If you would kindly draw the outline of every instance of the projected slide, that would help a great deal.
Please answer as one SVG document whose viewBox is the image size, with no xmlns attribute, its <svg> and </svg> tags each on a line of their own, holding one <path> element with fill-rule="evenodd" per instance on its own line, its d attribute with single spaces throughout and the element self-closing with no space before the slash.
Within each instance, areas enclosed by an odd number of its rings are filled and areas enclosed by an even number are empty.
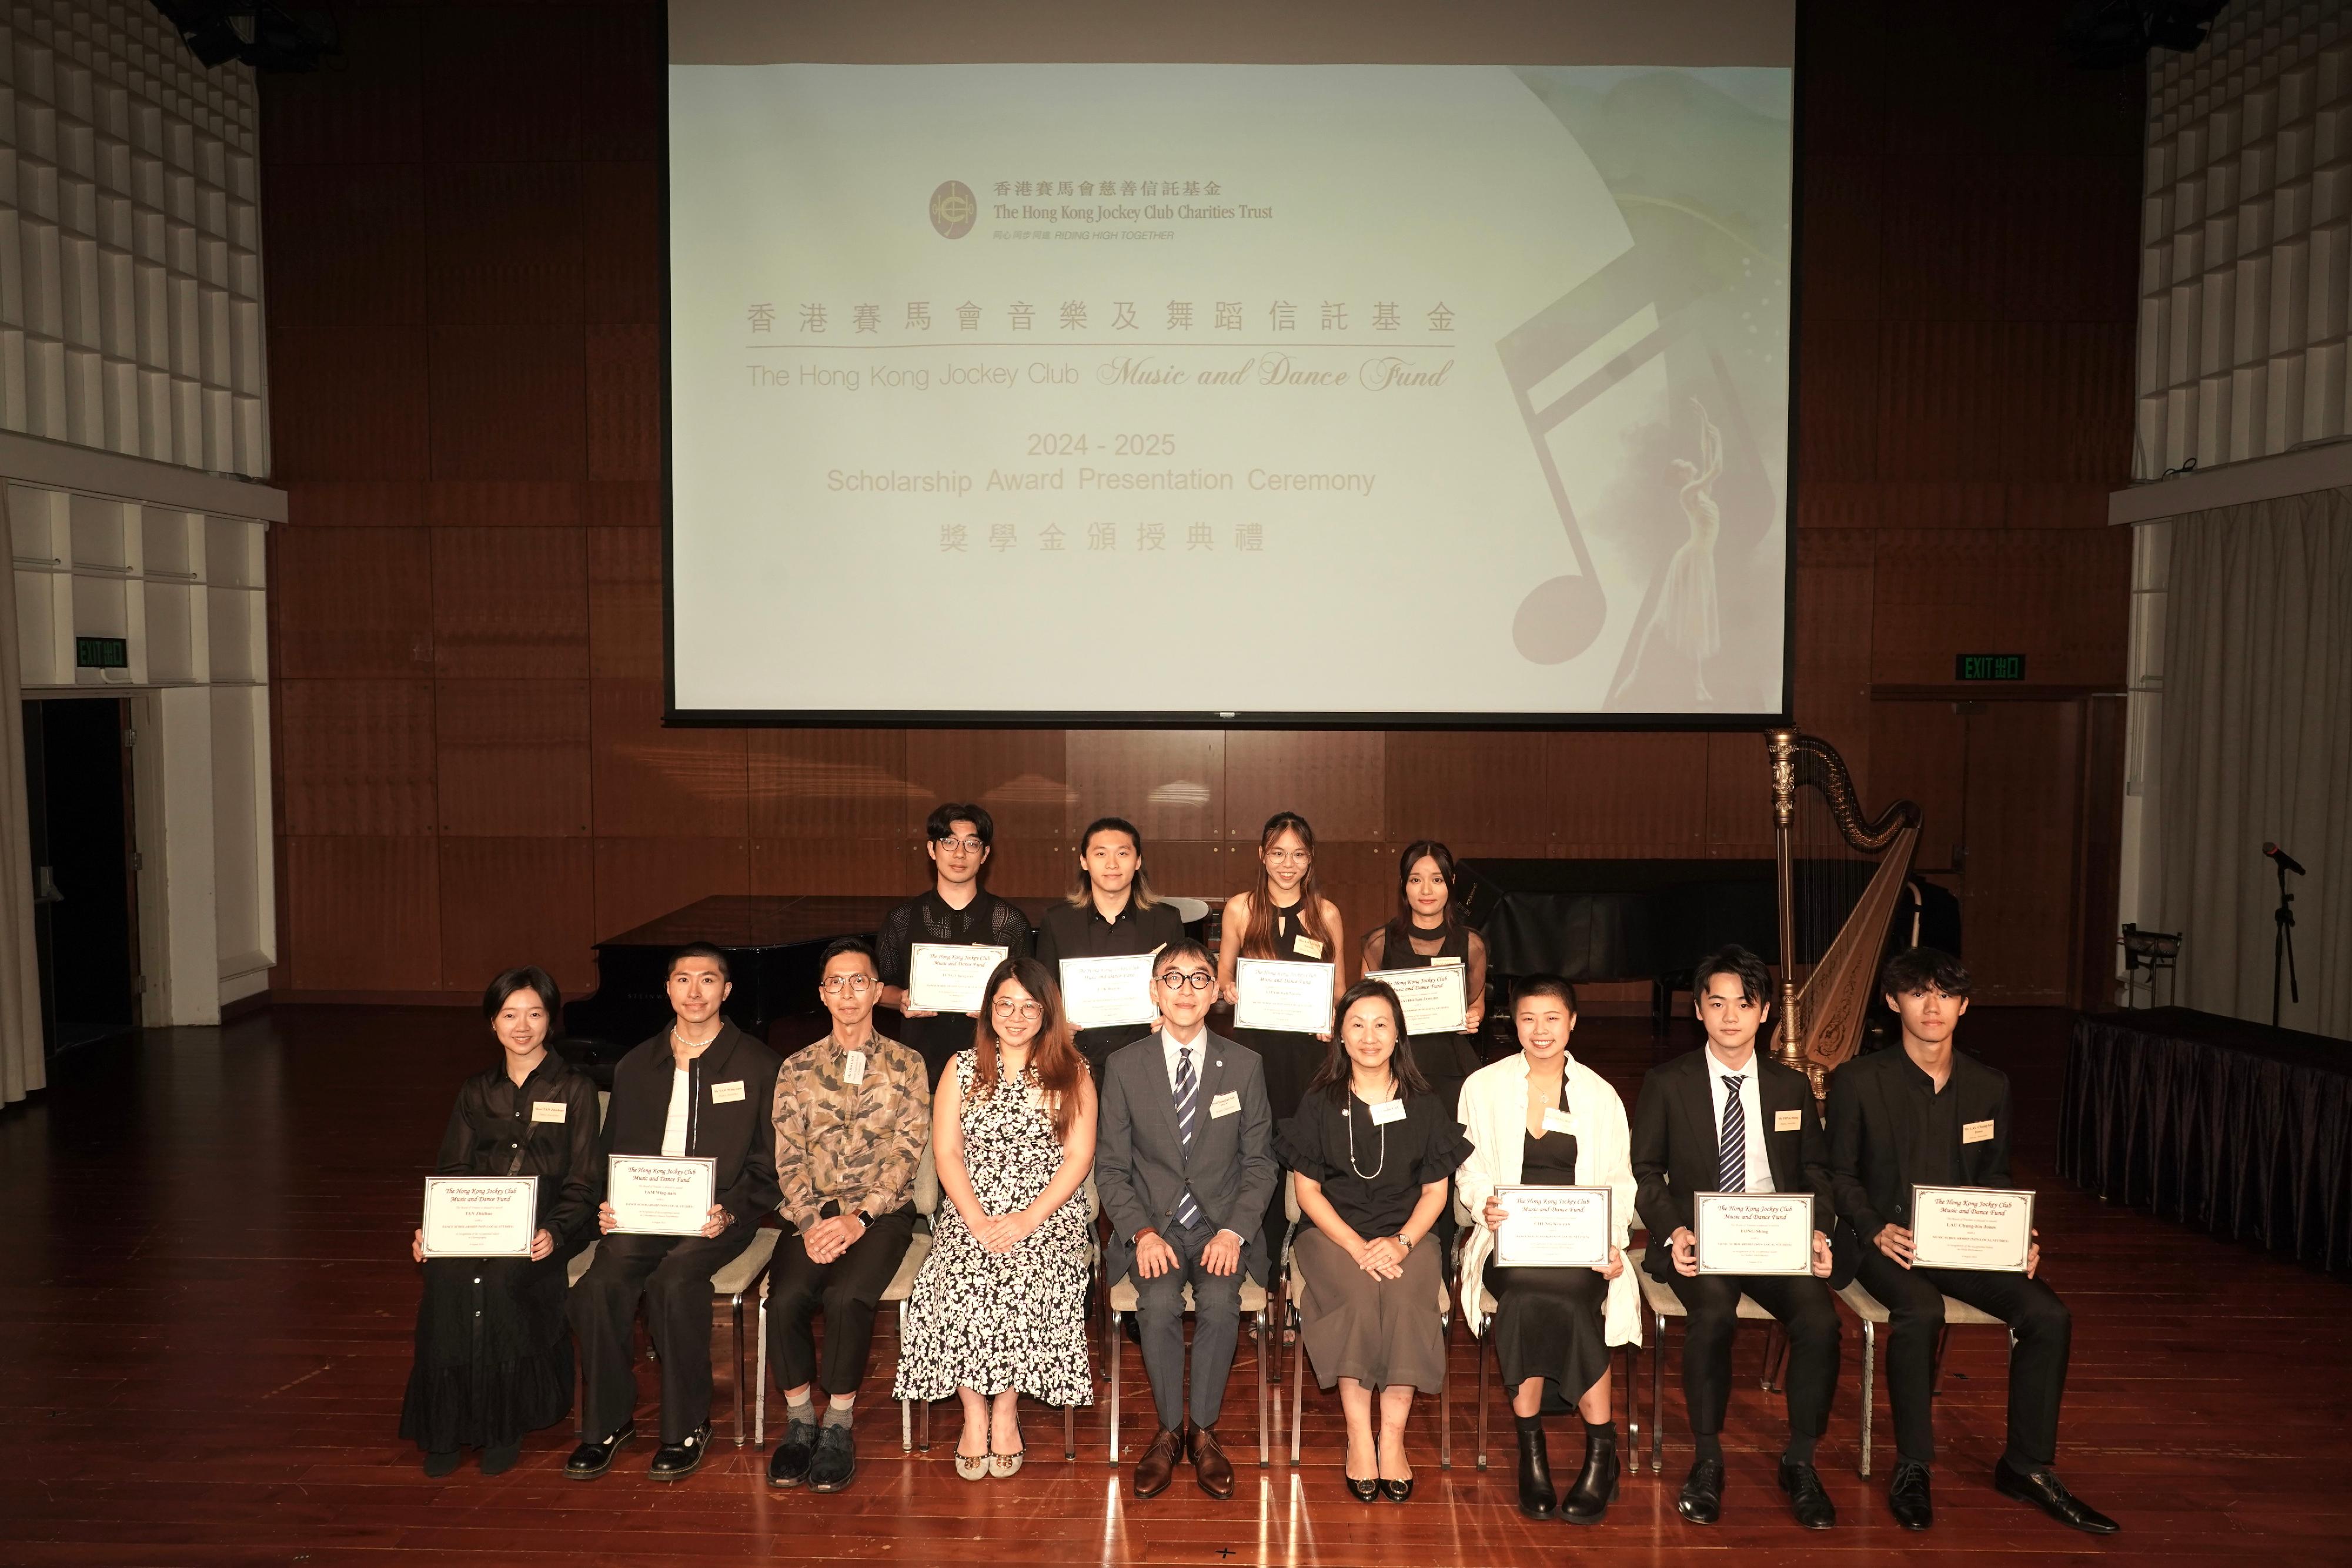
<svg viewBox="0 0 2352 1568">
<path fill-rule="evenodd" d="M 671 67 L 670 573 L 673 705 L 680 716 L 1445 723 L 1772 716 L 1782 707 L 1790 389 L 1790 71 L 1774 68 L 760 64 Z"/>
</svg>

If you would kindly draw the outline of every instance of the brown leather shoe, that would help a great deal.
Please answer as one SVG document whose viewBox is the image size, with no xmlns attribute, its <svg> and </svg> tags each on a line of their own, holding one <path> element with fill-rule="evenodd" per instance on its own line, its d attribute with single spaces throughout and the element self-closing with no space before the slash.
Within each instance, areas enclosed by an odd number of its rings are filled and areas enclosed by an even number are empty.
<svg viewBox="0 0 2352 1568">
<path fill-rule="evenodd" d="M 1171 1484 L 1174 1464 L 1183 1446 L 1183 1432 L 1162 1427 L 1158 1430 L 1135 1466 L 1133 1479 L 1134 1495 L 1140 1500 L 1158 1496 Z"/>
<path fill-rule="evenodd" d="M 1223 1451 L 1213 1428 L 1189 1425 L 1187 1451 L 1201 1490 L 1215 1500 L 1229 1500 L 1234 1496 L 1234 1485 L 1232 1465 Z"/>
</svg>

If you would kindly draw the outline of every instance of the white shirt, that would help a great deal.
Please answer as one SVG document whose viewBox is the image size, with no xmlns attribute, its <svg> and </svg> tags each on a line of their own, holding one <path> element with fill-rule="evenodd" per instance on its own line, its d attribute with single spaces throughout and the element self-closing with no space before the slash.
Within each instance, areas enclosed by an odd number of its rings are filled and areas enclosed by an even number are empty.
<svg viewBox="0 0 2352 1568">
<path fill-rule="evenodd" d="M 680 1157 L 686 1155 L 691 1093 L 688 1070 L 682 1066 L 675 1068 L 661 1153 L 667 1157 Z"/>
<path fill-rule="evenodd" d="M 1196 1095 L 1204 1078 L 1206 1047 L 1210 1032 L 1202 1026 L 1192 1040 L 1180 1042 L 1168 1030 L 1160 1031 L 1165 1064 L 1172 1095 L 1177 1090 L 1180 1050 L 1191 1051 Z"/>
<path fill-rule="evenodd" d="M 1738 1080 L 1745 1123 L 1746 1191 L 1753 1193 L 1775 1192 L 1766 1148 L 1759 1094 L 1757 1059 L 1752 1050 L 1745 1065 L 1737 1071 L 1725 1067 L 1711 1049 L 1704 1048 L 1713 1116 L 1712 1124 L 1719 1147 L 1724 1112 L 1728 1090 L 1724 1081 L 1727 1077 Z"/>
</svg>

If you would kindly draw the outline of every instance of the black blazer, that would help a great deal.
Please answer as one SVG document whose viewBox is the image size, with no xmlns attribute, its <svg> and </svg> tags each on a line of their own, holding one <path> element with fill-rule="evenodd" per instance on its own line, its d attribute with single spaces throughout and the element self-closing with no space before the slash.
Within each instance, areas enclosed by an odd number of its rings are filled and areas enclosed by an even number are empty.
<svg viewBox="0 0 2352 1568">
<path fill-rule="evenodd" d="M 1631 1166 L 1637 1181 L 1636 1209 L 1651 1238 L 1643 1264 L 1655 1279 L 1665 1280 L 1673 1269 L 1668 1239 L 1675 1229 L 1691 1226 L 1695 1193 L 1719 1189 L 1719 1134 L 1708 1078 L 1712 1059 L 1703 1047 L 1650 1071 L 1642 1085 L 1631 1130 Z M 1828 1146 L 1806 1075 L 1759 1055 L 1756 1061 L 1758 1093 L 1767 1163 L 1777 1192 L 1814 1194 L 1815 1228 L 1825 1235 L 1834 1234 L 1835 1218 Z M 1833 1288 L 1851 1275 L 1846 1259 L 1840 1258 L 1832 1277 Z M 1798 1113 L 1797 1128 L 1776 1130 L 1787 1112 Z"/>
<path fill-rule="evenodd" d="M 690 1063 L 688 1155 L 714 1158 L 716 1199 L 739 1223 L 754 1222 L 780 1202 L 772 1114 L 780 1059 L 763 1044 L 727 1022 L 712 1044 Z M 676 1068 L 667 1030 L 631 1050 L 616 1065 L 604 1136 L 604 1154 L 660 1155 Z"/>
<path fill-rule="evenodd" d="M 1915 1115 L 1904 1101 L 1912 1092 L 1900 1075 L 1917 1071 L 1899 1044 L 1851 1061 L 1832 1074 L 1828 1124 L 1831 1166 L 1836 1207 L 1859 1241 L 1867 1246 L 1886 1223 L 1908 1226 L 1916 1161 L 1909 1143 L 1914 1136 Z M 2010 1187 L 2010 1114 L 2008 1080 L 2003 1072 L 1956 1049 L 1945 1092 L 1955 1096 L 1958 1126 L 1990 1121 L 1992 1137 L 1958 1145 L 1956 1164 L 1958 1185 Z"/>
</svg>

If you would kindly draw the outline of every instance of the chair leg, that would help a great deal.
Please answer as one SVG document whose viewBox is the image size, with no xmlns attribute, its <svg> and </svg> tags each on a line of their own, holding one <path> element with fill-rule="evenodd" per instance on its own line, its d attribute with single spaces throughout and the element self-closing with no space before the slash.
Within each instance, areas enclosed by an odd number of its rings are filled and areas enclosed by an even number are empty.
<svg viewBox="0 0 2352 1568">
<path fill-rule="evenodd" d="M 1488 1466 L 1488 1373 L 1485 1342 L 1482 1336 L 1473 1335 L 1473 1342 L 1478 1366 L 1477 1398 L 1477 1431 L 1476 1469 L 1483 1471 Z"/>
<path fill-rule="evenodd" d="M 1066 1461 L 1074 1463 L 1078 1459 L 1075 1429 L 1075 1406 L 1065 1406 L 1063 1411 L 1064 1416 L 1065 1456 Z"/>
<path fill-rule="evenodd" d="M 1872 1474 L 1872 1456 L 1875 1323 L 1865 1320 L 1863 1324 L 1864 1343 L 1860 1385 L 1860 1476 L 1866 1480 Z"/>
<path fill-rule="evenodd" d="M 1274 1354 L 1274 1364 L 1270 1370 L 1272 1383 L 1279 1387 L 1283 1380 L 1283 1371 L 1279 1359 L 1279 1336 L 1282 1326 L 1288 1321 L 1286 1288 L 1284 1281 L 1277 1280 L 1268 1292 L 1268 1312 L 1272 1333 L 1269 1345 Z"/>
<path fill-rule="evenodd" d="M 920 1427 L 919 1448 L 927 1454 L 932 1447 L 931 1429 L 932 1404 L 926 1399 L 919 1405 L 919 1419 Z"/>
<path fill-rule="evenodd" d="M 1303 1373 L 1303 1334 L 1297 1333 L 1295 1319 L 1290 1324 L 1294 1337 L 1294 1361 L 1291 1371 L 1293 1403 L 1290 1440 L 1290 1462 L 1295 1467 L 1299 1462 L 1301 1439 L 1300 1423 L 1303 1416 L 1304 1377 Z"/>
<path fill-rule="evenodd" d="M 744 1390 L 745 1361 L 743 1322 L 743 1293 L 738 1291 L 731 1299 L 735 1384 L 733 1403 L 734 1436 L 739 1448 L 748 1446 L 749 1437 Z"/>
<path fill-rule="evenodd" d="M 1760 1387 L 1766 1393 L 1776 1392 L 1775 1370 L 1777 1363 L 1785 1353 L 1786 1343 L 1780 1326 L 1776 1322 L 1767 1324 L 1764 1337 Z"/>
<path fill-rule="evenodd" d="M 1271 1466 L 1271 1449 L 1268 1427 L 1269 1413 L 1269 1384 L 1267 1360 L 1268 1342 L 1266 1312 L 1263 1307 L 1254 1316 L 1253 1330 L 1258 1373 L 1256 1396 L 1260 1468 L 1265 1469 Z"/>
<path fill-rule="evenodd" d="M 1451 1469 L 1450 1368 L 1442 1357 L 1450 1355 L 1451 1328 L 1451 1315 L 1442 1318 L 1442 1347 L 1440 1400 L 1440 1469 Z"/>
<path fill-rule="evenodd" d="M 1626 1448 L 1629 1472 L 1637 1475 L 1641 1473 L 1640 1434 L 1638 1408 L 1638 1363 L 1635 1346 L 1630 1343 L 1623 1347 L 1623 1377 L 1628 1429 Z"/>
<path fill-rule="evenodd" d="M 1951 1328 L 1948 1322 L 1939 1329 L 1934 1347 L 1931 1369 L 1930 1397 L 1935 1397 L 1939 1394 L 1941 1378 L 1944 1367 Z"/>
<path fill-rule="evenodd" d="M 768 1382 L 768 1335 L 765 1309 L 769 1292 L 769 1278 L 762 1275 L 759 1295 L 756 1364 L 756 1383 L 754 1397 L 754 1445 L 764 1448 L 764 1423 L 765 1397 Z"/>
<path fill-rule="evenodd" d="M 1116 1468 L 1120 1458 L 1121 1390 L 1122 1352 L 1121 1314 L 1114 1308 L 1108 1311 L 1107 1333 L 1109 1401 L 1108 1463 Z"/>
<path fill-rule="evenodd" d="M 1662 1312 L 1654 1315 L 1657 1345 L 1653 1354 L 1652 1381 L 1650 1408 L 1652 1426 L 1651 1465 L 1654 1473 L 1662 1473 L 1663 1398 L 1663 1382 L 1666 1357 L 1664 1353 L 1665 1316 Z"/>
</svg>

